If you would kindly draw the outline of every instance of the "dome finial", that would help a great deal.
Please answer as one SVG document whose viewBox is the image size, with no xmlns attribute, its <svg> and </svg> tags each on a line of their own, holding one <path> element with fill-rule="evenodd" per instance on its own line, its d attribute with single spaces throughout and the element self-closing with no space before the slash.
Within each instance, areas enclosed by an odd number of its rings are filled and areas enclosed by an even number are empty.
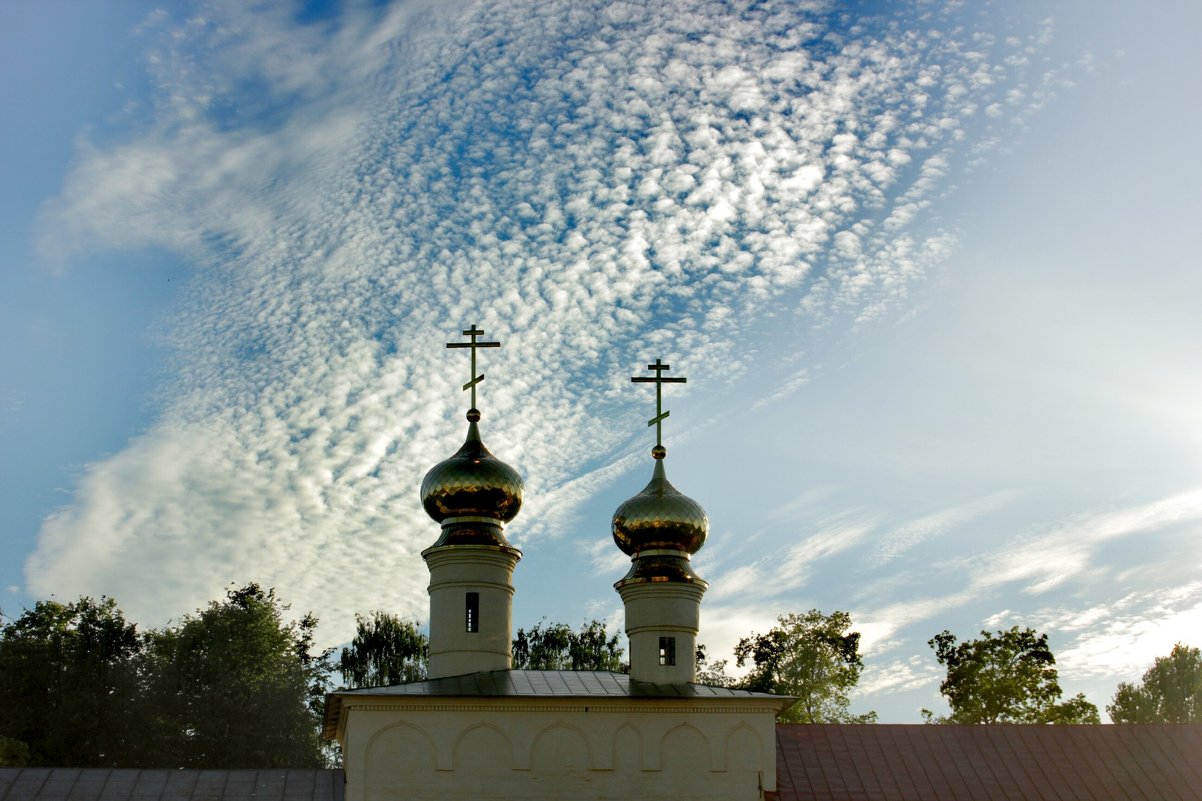
<svg viewBox="0 0 1202 801">
<path fill-rule="evenodd" d="M 481 348 L 500 348 L 500 343 L 496 341 L 488 342 L 477 341 L 477 337 L 483 336 L 484 332 L 474 324 L 467 330 L 462 331 L 462 335 L 470 337 L 470 342 L 446 343 L 447 348 L 471 348 L 470 365 L 470 380 L 462 388 L 471 391 L 471 403 L 467 416 L 468 422 L 478 422 L 481 415 L 476 403 L 476 385 L 483 381 L 485 375 L 476 373 L 476 349 Z"/>
<path fill-rule="evenodd" d="M 636 376 L 631 378 L 632 383 L 656 383 L 656 395 L 657 415 L 648 422 L 648 426 L 656 425 L 656 444 L 652 450 L 652 457 L 658 461 L 663 459 L 666 455 L 666 449 L 662 442 L 662 421 L 669 416 L 670 412 L 664 411 L 662 407 L 662 384 L 667 383 L 686 383 L 687 379 L 683 377 L 666 377 L 662 374 L 670 369 L 670 365 L 662 363 L 661 359 L 657 358 L 655 363 L 647 366 L 647 370 L 655 372 L 655 376 Z"/>
<path fill-rule="evenodd" d="M 459 451 L 427 472 L 421 486 L 422 503 L 429 516 L 443 525 L 443 533 L 437 544 L 495 544 L 508 547 L 500 527 L 514 518 L 520 509 L 523 496 L 523 482 L 516 470 L 492 454 L 482 442 L 478 425 L 482 414 L 476 406 L 476 387 L 485 376 L 477 373 L 476 348 L 501 347 L 499 342 L 478 341 L 485 332 L 474 325 L 462 332 L 471 341 L 446 343 L 447 348 L 471 348 L 470 379 L 462 388 L 471 391 L 471 405 L 466 415 L 469 424 L 466 438 Z"/>
<path fill-rule="evenodd" d="M 667 377 L 663 374 L 671 367 L 658 359 L 646 367 L 656 375 L 631 377 L 633 383 L 655 383 L 657 415 L 647 423 L 656 426 L 658 440 L 650 453 L 655 461 L 652 479 L 640 493 L 624 502 L 615 513 L 612 522 L 613 537 L 620 549 L 635 560 L 628 580 L 678 581 L 701 581 L 688 565 L 689 556 L 697 551 L 704 543 L 708 530 L 708 519 L 700 505 L 675 489 L 667 480 L 664 462 L 667 452 L 662 441 L 662 421 L 670 415 L 663 408 L 662 385 L 666 383 L 686 383 L 685 377 Z"/>
</svg>

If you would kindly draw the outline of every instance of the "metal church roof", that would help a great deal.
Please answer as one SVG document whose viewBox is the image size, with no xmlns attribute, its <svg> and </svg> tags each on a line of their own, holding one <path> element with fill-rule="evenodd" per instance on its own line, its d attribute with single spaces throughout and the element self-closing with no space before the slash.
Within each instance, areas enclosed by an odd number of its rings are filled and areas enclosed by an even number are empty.
<svg viewBox="0 0 1202 801">
<path fill-rule="evenodd" d="M 1097 799 L 1108 801 L 1202 801 L 1202 725 L 899 725 L 777 724 L 778 801 L 1061 801 Z"/>
<path fill-rule="evenodd" d="M 0 801 L 344 801 L 344 779 L 342 770 L 305 769 L 241 770 L 206 770 L 71 768 L 2 768 L 0 772 Z"/>
<path fill-rule="evenodd" d="M 774 700 L 783 703 L 795 700 L 784 696 L 690 683 L 670 684 L 656 684 L 634 681 L 627 674 L 604 671 L 583 671 L 499 670 L 466 674 L 384 687 L 343 690 L 327 694 L 325 717 L 325 737 L 334 738 L 343 699 L 363 696 L 382 697 L 442 697 L 519 698 L 528 697 L 591 698 L 722 699 L 737 698 Z"/>
<path fill-rule="evenodd" d="M 700 698 L 733 697 L 784 698 L 776 695 L 697 684 L 654 684 L 634 681 L 626 674 L 603 671 L 581 671 L 499 670 L 441 678 L 385 687 L 338 691 L 332 695 L 353 695 L 501 697 L 541 697 L 554 696 L 583 697 L 614 696 L 636 698 Z"/>
</svg>

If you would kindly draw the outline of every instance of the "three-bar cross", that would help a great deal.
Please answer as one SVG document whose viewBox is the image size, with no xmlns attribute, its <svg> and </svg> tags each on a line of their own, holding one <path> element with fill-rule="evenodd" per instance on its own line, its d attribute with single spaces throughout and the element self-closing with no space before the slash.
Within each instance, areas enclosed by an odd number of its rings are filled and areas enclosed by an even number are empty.
<svg viewBox="0 0 1202 801">
<path fill-rule="evenodd" d="M 476 354 L 477 348 L 490 348 L 501 347 L 499 342 L 489 342 L 477 341 L 478 337 L 483 336 L 484 332 L 474 324 L 470 329 L 462 331 L 463 335 L 470 337 L 470 342 L 446 343 L 447 348 L 471 348 L 470 360 L 471 380 L 462 386 L 463 390 L 471 390 L 471 410 L 476 411 L 476 386 L 485 378 L 482 373 L 477 375 Z"/>
<path fill-rule="evenodd" d="M 656 445 L 656 452 L 663 451 L 662 438 L 662 421 L 671 414 L 662 408 L 662 384 L 667 383 L 686 383 L 687 379 L 683 377 L 665 377 L 662 373 L 670 369 L 670 365 L 662 363 L 661 359 L 657 358 L 655 363 L 647 366 L 648 370 L 655 372 L 655 376 L 636 376 L 631 378 L 632 383 L 656 383 L 656 397 L 657 415 L 648 422 L 648 426 L 655 425 L 657 438 Z"/>
</svg>

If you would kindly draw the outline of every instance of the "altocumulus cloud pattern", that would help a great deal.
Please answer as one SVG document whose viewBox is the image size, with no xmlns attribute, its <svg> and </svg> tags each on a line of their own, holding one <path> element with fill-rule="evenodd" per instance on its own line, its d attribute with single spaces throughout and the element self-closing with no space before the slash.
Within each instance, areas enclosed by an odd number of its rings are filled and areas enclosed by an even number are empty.
<svg viewBox="0 0 1202 801">
<path fill-rule="evenodd" d="M 924 213 L 985 150 L 1004 140 L 1064 79 L 1041 53 L 1050 33 L 1037 23 L 1002 37 L 964 9 L 893 5 L 861 18 L 828 3 L 504 3 L 349 10 L 335 20 L 300 22 L 280 12 L 216 3 L 186 19 L 151 18 L 143 31 L 157 96 L 122 139 L 89 145 L 46 217 L 46 252 L 63 259 L 84 248 L 167 247 L 197 268 L 167 335 L 175 353 L 160 417 L 122 451 L 88 468 L 71 503 L 47 520 L 26 571 L 33 594 L 107 592 L 146 622 L 202 604 L 230 580 L 257 579 L 323 616 L 323 637 L 332 642 L 348 637 L 354 612 L 383 606 L 423 617 L 426 573 L 417 554 L 433 536 L 414 489 L 427 468 L 450 453 L 462 432 L 461 370 L 441 344 L 473 321 L 506 344 L 489 354 L 482 400 L 485 440 L 527 476 L 529 505 L 510 531 L 519 543 L 553 535 L 557 513 L 588 496 L 632 448 L 626 375 L 643 355 L 687 356 L 690 371 L 738 380 L 747 370 L 748 341 L 765 319 L 799 337 L 819 326 L 855 327 L 906 299 L 908 287 L 949 252 L 955 233 Z M 783 378 L 754 388 L 763 398 L 789 389 Z"/>
</svg>

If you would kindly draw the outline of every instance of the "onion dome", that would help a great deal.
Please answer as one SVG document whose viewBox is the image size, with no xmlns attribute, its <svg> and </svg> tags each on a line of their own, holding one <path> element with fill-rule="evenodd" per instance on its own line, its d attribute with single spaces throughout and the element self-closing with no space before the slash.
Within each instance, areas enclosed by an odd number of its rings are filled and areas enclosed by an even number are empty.
<svg viewBox="0 0 1202 801">
<path fill-rule="evenodd" d="M 656 459 L 652 480 L 642 491 L 619 506 L 613 517 L 613 538 L 622 552 L 632 556 L 647 549 L 674 549 L 693 554 L 703 546 L 708 530 L 708 518 L 700 505 L 674 488 L 667 479 L 663 459 Z"/>
<path fill-rule="evenodd" d="M 612 529 L 615 542 L 624 553 L 633 557 L 631 569 L 619 584 L 635 581 L 679 581 L 704 583 L 689 565 L 689 556 L 699 550 L 705 542 L 708 530 L 708 518 L 700 505 L 674 488 L 666 478 L 662 445 L 654 453 L 656 460 L 652 479 L 642 491 L 620 505 L 613 516 Z"/>
<path fill-rule="evenodd" d="M 513 519 L 519 512 L 523 497 L 523 480 L 515 469 L 493 455 L 482 442 L 477 423 L 481 414 L 473 408 L 468 414 L 469 425 L 467 437 L 463 445 L 454 455 L 433 467 L 424 478 L 420 490 L 423 507 L 429 516 L 443 525 L 443 535 L 436 545 L 477 543 L 508 545 L 501 533 L 501 525 Z"/>
</svg>

